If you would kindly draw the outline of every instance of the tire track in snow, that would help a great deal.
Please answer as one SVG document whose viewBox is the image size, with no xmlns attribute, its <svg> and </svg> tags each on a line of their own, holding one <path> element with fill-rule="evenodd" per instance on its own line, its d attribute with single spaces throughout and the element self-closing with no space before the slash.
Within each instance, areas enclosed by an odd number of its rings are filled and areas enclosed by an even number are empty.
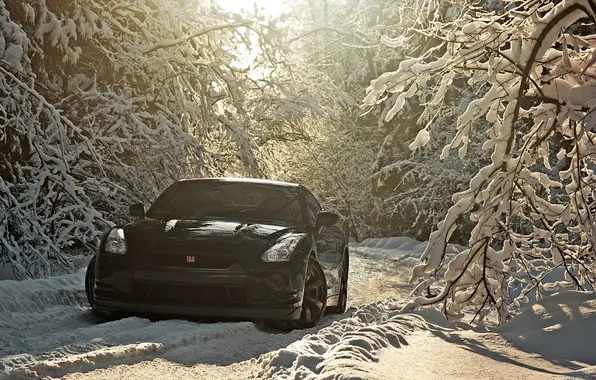
<svg viewBox="0 0 596 380">
<path fill-rule="evenodd" d="M 9 376 L 59 376 L 74 368 L 85 369 L 93 368 L 104 363 L 111 365 L 120 360 L 150 355 L 162 355 L 165 351 L 182 346 L 201 346 L 206 342 L 230 336 L 235 336 L 255 329 L 251 322 L 231 323 L 205 324 L 176 320 L 170 320 L 154 322 L 144 319 L 132 317 L 117 321 L 90 327 L 87 331 L 79 331 L 69 339 L 74 343 L 60 345 L 62 341 L 54 343 L 55 347 L 36 356 L 31 354 L 15 355 L 4 358 L 0 362 Z M 46 336 L 43 340 L 51 340 Z"/>
<path fill-rule="evenodd" d="M 408 296 L 410 292 L 414 289 L 414 285 L 408 284 L 408 280 L 411 273 L 411 267 L 406 265 L 397 265 L 393 262 L 385 260 L 373 259 L 360 256 L 357 252 L 352 254 L 351 259 L 349 298 L 349 304 L 355 306 L 360 306 L 381 300 L 402 299 Z"/>
</svg>

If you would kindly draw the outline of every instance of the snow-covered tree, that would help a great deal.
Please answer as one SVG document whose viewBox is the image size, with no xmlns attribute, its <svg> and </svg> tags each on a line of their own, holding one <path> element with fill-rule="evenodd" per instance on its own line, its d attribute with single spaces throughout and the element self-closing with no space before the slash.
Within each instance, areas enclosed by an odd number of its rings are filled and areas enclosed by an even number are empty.
<svg viewBox="0 0 596 380">
<path fill-rule="evenodd" d="M 460 218 L 469 213 L 475 224 L 469 238 L 468 247 L 447 264 L 444 289 L 434 298 L 416 297 L 404 310 L 440 302 L 445 313 L 452 318 L 461 318 L 468 306 L 482 319 L 494 308 L 502 320 L 508 316 L 510 300 L 507 284 L 520 283 L 525 285 L 514 305 L 524 300 L 529 290 L 536 289 L 536 294 L 562 286 L 592 289 L 594 282 L 594 162 L 595 144 L 593 102 L 596 79 L 596 44 L 591 30 L 596 20 L 596 6 L 589 0 L 547 2 L 529 1 L 507 3 L 507 13 L 497 14 L 474 8 L 464 9 L 459 17 L 431 23 L 422 32 L 441 40 L 440 46 L 421 56 L 402 61 L 397 70 L 385 73 L 371 83 L 364 104 L 372 106 L 388 96 L 397 95 L 390 114 L 397 113 L 406 99 L 413 96 L 433 78 L 438 78 L 433 99 L 427 103 L 429 117 L 433 117 L 453 80 L 458 75 L 466 75 L 470 86 L 482 84 L 489 88 L 471 101 L 466 110 L 457 120 L 455 138 L 443 148 L 441 157 L 446 158 L 456 148 L 461 158 L 466 156 L 475 121 L 484 118 L 488 123 L 482 148 L 492 151 L 490 163 L 485 166 L 470 180 L 468 189 L 453 195 L 453 204 L 444 219 L 430 236 L 429 244 L 422 257 L 423 263 L 414 269 L 413 278 L 422 280 L 415 292 L 419 293 L 435 281 L 435 276 L 445 262 L 445 247 Z M 424 127 L 409 147 L 422 150 L 431 138 L 428 127 Z M 440 2 L 419 2 L 420 15 L 438 12 Z M 565 268 L 565 281 L 549 282 L 549 275 L 555 267 Z M 503 244 L 495 244 L 495 236 L 506 235 Z"/>
<path fill-rule="evenodd" d="M 297 82 L 312 95 L 320 108 L 318 116 L 308 120 L 310 141 L 304 144 L 294 144 L 281 148 L 291 150 L 291 154 L 283 153 L 279 156 L 291 169 L 277 170 L 288 178 L 307 183 L 325 198 L 326 205 L 339 211 L 354 224 L 359 236 L 379 235 L 389 230 L 380 224 L 381 206 L 371 195 L 373 186 L 373 169 L 379 147 L 386 132 L 384 125 L 377 122 L 379 116 L 374 112 L 364 116 L 359 106 L 368 85 L 380 70 L 386 70 L 395 65 L 395 60 L 388 56 L 388 46 L 382 42 L 389 36 L 400 36 L 402 29 L 398 24 L 403 5 L 399 2 L 371 0 L 363 1 L 342 0 L 336 1 L 293 1 L 291 16 L 289 20 L 289 37 L 288 44 L 291 48 L 292 73 Z"/>
<path fill-rule="evenodd" d="M 182 177 L 221 175 L 259 175 L 262 171 L 261 147 L 284 134 L 300 134 L 297 121 L 312 107 L 302 96 L 292 93 L 291 84 L 276 76 L 277 67 L 285 64 L 278 43 L 279 34 L 274 22 L 258 14 L 240 15 L 223 12 L 211 1 L 140 0 L 108 2 L 100 0 L 45 1 L 41 0 L 0 1 L 0 66 L 1 74 L 0 126 L 0 208 L 0 260 L 12 263 L 20 277 L 47 275 L 59 267 L 69 269 L 64 252 L 91 253 L 107 223 L 123 220 L 131 201 L 150 202 L 165 186 Z"/>
<path fill-rule="evenodd" d="M 434 84 L 432 78 L 418 92 L 419 97 L 401 98 L 405 106 L 394 115 L 390 114 L 399 94 L 392 94 L 381 107 L 370 108 L 358 113 L 358 121 L 362 131 L 370 133 L 368 138 L 363 132 L 358 140 L 369 141 L 377 145 L 376 161 L 372 163 L 372 171 L 367 168 L 375 201 L 375 229 L 377 234 L 394 235 L 406 235 L 425 240 L 432 229 L 444 216 L 450 204 L 449 198 L 454 191 L 463 190 L 468 180 L 483 161 L 482 157 L 468 159 L 456 165 L 438 159 L 437 149 L 441 150 L 444 144 L 453 137 L 453 131 L 444 129 L 464 110 L 476 90 L 467 88 L 465 81 L 455 78 L 447 97 L 448 101 L 441 104 L 441 112 L 436 112 L 436 117 L 429 117 L 423 104 L 432 100 Z M 360 1 L 357 5 L 343 8 L 352 10 L 343 18 L 353 21 L 344 28 L 362 39 L 356 49 L 351 45 L 345 44 L 340 51 L 348 50 L 351 60 L 360 52 L 364 52 L 349 81 L 352 95 L 360 101 L 365 95 L 365 88 L 371 82 L 366 78 L 379 72 L 396 70 L 404 57 L 422 55 L 440 45 L 440 40 L 419 31 L 435 18 L 453 17 L 456 13 L 451 3 L 442 3 L 436 14 L 419 18 L 418 1 Z M 411 152 L 407 145 L 414 139 L 419 128 L 417 122 L 428 124 L 434 136 L 433 140 L 423 152 Z M 465 231 L 468 226 L 464 225 L 458 231 Z M 472 144 L 472 149 L 479 148 Z"/>
<path fill-rule="evenodd" d="M 106 178 L 86 176 L 83 161 L 89 166 L 101 168 L 97 150 L 93 146 L 88 135 L 62 115 L 61 111 L 45 99 L 35 86 L 28 55 L 31 49 L 30 42 L 22 28 L 11 20 L 3 2 L 0 2 L 0 123 L 0 216 L 0 257 L 2 261 L 11 263 L 17 275 L 30 277 L 50 274 L 58 268 L 70 268 L 71 264 L 62 253 L 65 247 L 88 249 L 107 222 L 92 206 L 88 190 L 110 193 L 116 186 Z"/>
</svg>

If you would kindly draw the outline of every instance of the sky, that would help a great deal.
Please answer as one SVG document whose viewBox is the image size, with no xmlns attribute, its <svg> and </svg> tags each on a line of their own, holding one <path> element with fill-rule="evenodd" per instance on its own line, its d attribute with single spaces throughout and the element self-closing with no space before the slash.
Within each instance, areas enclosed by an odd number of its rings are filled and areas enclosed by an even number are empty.
<svg viewBox="0 0 596 380">
<path fill-rule="evenodd" d="M 256 3 L 258 7 L 263 8 L 265 13 L 271 16 L 278 16 L 283 12 L 288 10 L 288 7 L 285 5 L 283 0 L 216 0 L 221 6 L 230 11 L 238 11 L 241 9 L 252 9 L 255 3 Z"/>
</svg>

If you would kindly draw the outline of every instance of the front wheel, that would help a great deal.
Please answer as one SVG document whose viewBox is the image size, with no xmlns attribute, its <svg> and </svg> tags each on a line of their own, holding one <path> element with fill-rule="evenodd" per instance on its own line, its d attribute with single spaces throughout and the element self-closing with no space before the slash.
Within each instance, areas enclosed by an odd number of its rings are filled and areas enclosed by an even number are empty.
<svg viewBox="0 0 596 380">
<path fill-rule="evenodd" d="M 92 309 L 95 309 L 94 304 L 94 295 L 93 291 L 95 279 L 95 270 L 96 256 L 94 255 L 91 259 L 88 265 L 85 277 L 85 290 L 87 299 L 89 304 Z"/>
<path fill-rule="evenodd" d="M 325 314 L 327 299 L 327 284 L 323 270 L 319 263 L 314 259 L 310 259 L 307 267 L 304 286 L 304 291 L 302 309 L 301 315 L 299 319 L 294 321 L 266 321 L 265 323 L 270 326 L 275 328 L 284 330 L 301 329 L 313 327 L 322 319 Z"/>
</svg>

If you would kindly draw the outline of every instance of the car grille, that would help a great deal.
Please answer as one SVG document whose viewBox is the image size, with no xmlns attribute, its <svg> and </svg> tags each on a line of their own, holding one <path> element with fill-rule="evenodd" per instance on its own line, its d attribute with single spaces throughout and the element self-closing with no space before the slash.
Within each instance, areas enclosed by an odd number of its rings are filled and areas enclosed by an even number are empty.
<svg viewBox="0 0 596 380">
<path fill-rule="evenodd" d="M 184 254 L 176 253 L 178 254 L 156 254 L 148 256 L 149 261 L 153 266 L 168 267 L 195 268 L 200 269 L 220 269 L 222 270 L 227 269 L 233 266 L 235 262 L 234 258 L 219 255 L 197 254 L 190 253 Z M 195 262 L 188 262 L 191 260 Z"/>
<path fill-rule="evenodd" d="M 193 285 L 177 284 L 153 283 L 147 283 L 137 282 L 135 285 L 135 292 L 138 297 L 146 301 L 164 304 L 175 305 L 204 306 L 209 305 L 223 307 L 230 307 L 244 305 L 246 304 L 246 289 L 242 287 Z"/>
</svg>

